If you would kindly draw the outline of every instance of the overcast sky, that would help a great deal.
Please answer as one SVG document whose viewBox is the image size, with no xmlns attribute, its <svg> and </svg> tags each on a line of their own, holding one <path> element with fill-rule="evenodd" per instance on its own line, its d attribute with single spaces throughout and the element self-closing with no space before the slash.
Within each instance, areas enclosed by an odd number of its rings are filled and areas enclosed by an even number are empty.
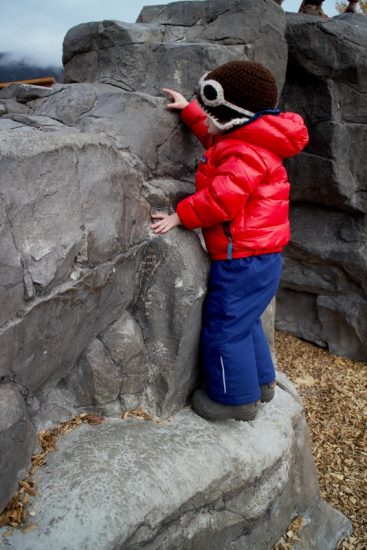
<svg viewBox="0 0 367 550">
<path fill-rule="evenodd" d="M 13 59 L 27 59 L 32 63 L 44 66 L 49 65 L 61 65 L 63 39 L 68 29 L 80 23 L 108 19 L 113 19 L 128 22 L 134 22 L 144 5 L 163 4 L 169 3 L 168 1 L 118 0 L 0 0 L 0 52 L 8 52 Z M 298 11 L 301 0 L 285 0 L 282 7 L 287 11 Z M 324 10 L 329 16 L 336 15 L 335 0 L 324 0 Z"/>
</svg>

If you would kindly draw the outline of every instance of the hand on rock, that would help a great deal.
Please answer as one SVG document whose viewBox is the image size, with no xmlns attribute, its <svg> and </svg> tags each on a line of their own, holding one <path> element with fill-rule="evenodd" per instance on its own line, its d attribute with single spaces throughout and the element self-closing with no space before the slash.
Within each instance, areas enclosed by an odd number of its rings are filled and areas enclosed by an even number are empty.
<svg viewBox="0 0 367 550">
<path fill-rule="evenodd" d="M 183 95 L 176 91 L 170 89 L 164 88 L 161 90 L 172 99 L 172 102 L 167 104 L 166 107 L 169 110 L 182 110 L 188 105 L 188 101 L 185 99 Z"/>
<path fill-rule="evenodd" d="M 150 226 L 154 233 L 158 234 L 159 233 L 165 233 L 174 227 L 182 224 L 182 223 L 177 213 L 170 215 L 163 213 L 156 213 L 152 214 L 152 218 L 160 220 L 150 224 Z"/>
</svg>

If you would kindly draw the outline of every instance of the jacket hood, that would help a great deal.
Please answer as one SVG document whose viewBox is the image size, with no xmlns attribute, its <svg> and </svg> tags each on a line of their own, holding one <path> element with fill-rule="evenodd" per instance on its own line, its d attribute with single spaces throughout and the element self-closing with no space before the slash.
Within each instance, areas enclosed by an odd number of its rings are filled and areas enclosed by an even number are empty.
<svg viewBox="0 0 367 550">
<path fill-rule="evenodd" d="M 269 150 L 281 158 L 285 158 L 293 156 L 300 152 L 308 142 L 308 131 L 301 116 L 295 113 L 290 112 L 287 112 L 276 115 L 265 114 L 237 129 L 229 133 L 225 134 L 225 138 L 237 139 L 260 147 Z"/>
</svg>

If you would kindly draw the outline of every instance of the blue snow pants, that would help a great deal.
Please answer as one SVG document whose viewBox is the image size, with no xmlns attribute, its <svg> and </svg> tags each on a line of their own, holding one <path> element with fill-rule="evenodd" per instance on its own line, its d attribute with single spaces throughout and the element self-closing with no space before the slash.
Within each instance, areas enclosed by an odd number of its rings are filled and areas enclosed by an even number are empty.
<svg viewBox="0 0 367 550">
<path fill-rule="evenodd" d="M 275 371 L 266 337 L 262 328 L 260 317 L 274 296 L 279 286 L 282 268 L 282 257 L 280 253 L 273 253 L 237 259 L 213 261 L 210 272 L 208 291 L 203 308 L 203 320 L 201 336 L 201 359 L 206 379 L 208 397 L 214 401 L 228 405 L 238 405 L 257 401 L 260 397 L 260 385 L 275 381 Z"/>
</svg>

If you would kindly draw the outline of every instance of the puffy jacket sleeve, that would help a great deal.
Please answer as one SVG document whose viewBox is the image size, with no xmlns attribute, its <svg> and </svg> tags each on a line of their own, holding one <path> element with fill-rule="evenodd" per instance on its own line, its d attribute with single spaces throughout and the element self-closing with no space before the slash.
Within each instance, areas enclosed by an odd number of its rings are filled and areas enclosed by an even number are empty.
<svg viewBox="0 0 367 550">
<path fill-rule="evenodd" d="M 249 196 L 256 188 L 265 175 L 267 170 L 265 165 L 260 156 L 249 150 L 249 153 L 238 156 L 232 156 L 223 161 L 218 167 L 216 175 L 208 186 L 179 202 L 176 210 L 184 226 L 189 229 L 212 226 L 223 222 L 232 220 L 243 208 Z"/>
<path fill-rule="evenodd" d="M 200 106 L 196 100 L 192 100 L 181 112 L 180 117 L 183 122 L 191 129 L 194 134 L 205 148 L 210 147 L 213 143 L 213 136 L 209 134 L 205 123 L 207 116 Z"/>
</svg>

